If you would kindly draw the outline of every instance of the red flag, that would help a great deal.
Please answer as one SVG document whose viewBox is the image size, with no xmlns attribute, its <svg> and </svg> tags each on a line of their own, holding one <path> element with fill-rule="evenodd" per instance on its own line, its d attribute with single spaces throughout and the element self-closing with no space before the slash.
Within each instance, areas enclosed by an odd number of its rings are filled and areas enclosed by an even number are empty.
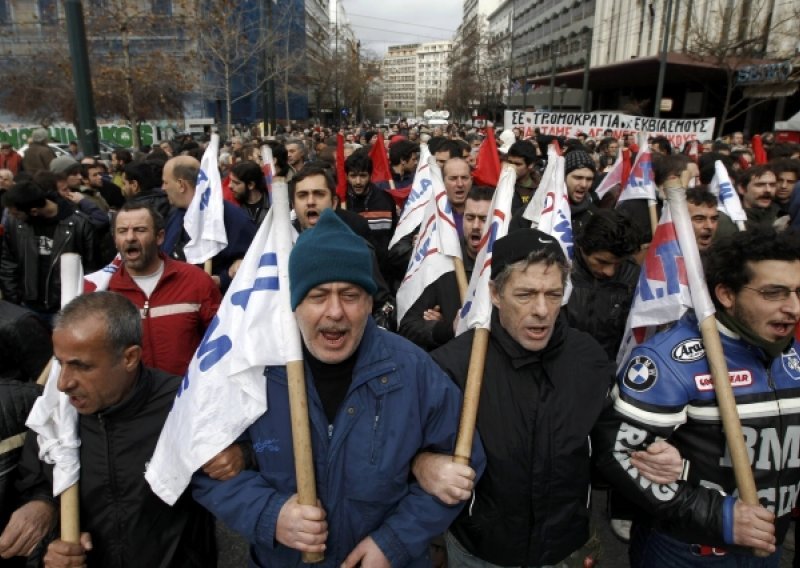
<svg viewBox="0 0 800 568">
<path fill-rule="evenodd" d="M 338 132 L 337 137 L 336 164 L 337 182 L 336 194 L 341 205 L 346 203 L 347 179 L 345 170 L 344 143 L 344 136 Z"/>
<path fill-rule="evenodd" d="M 373 183 L 386 182 L 392 182 L 392 175 L 388 160 L 386 149 L 382 132 L 378 129 L 377 140 L 369 151 L 369 155 L 372 160 L 373 170 L 371 180 Z"/>
<path fill-rule="evenodd" d="M 760 135 L 754 135 L 751 140 L 752 150 L 753 148 L 754 161 L 755 165 L 759 165 L 766 164 L 768 160 L 766 152 L 763 146 L 762 139 Z"/>
<path fill-rule="evenodd" d="M 628 148 L 622 148 L 622 160 L 621 183 L 621 187 L 624 188 L 628 181 L 632 168 L 631 150 Z"/>
<path fill-rule="evenodd" d="M 493 127 L 486 127 L 486 137 L 480 147 L 477 158 L 476 166 L 472 174 L 473 179 L 476 184 L 494 187 L 498 184 L 501 168 Z"/>
</svg>

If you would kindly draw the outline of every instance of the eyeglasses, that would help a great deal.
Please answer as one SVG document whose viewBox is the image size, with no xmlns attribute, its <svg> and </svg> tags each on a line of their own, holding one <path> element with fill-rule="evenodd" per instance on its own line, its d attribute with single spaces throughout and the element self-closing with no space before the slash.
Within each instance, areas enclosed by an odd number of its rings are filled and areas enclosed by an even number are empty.
<svg viewBox="0 0 800 568">
<path fill-rule="evenodd" d="M 762 288 L 755 288 L 747 286 L 742 287 L 757 292 L 764 300 L 771 301 L 784 301 L 788 299 L 792 292 L 800 298 L 800 288 L 793 289 L 783 286 L 770 286 Z"/>
</svg>

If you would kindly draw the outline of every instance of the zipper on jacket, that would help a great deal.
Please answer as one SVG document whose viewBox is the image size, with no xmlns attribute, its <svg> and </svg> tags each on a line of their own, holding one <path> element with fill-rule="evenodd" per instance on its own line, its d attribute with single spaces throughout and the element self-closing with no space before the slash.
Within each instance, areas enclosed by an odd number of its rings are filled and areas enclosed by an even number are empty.
<svg viewBox="0 0 800 568">
<path fill-rule="evenodd" d="M 43 302 L 46 307 L 50 307 L 49 297 L 50 283 L 52 274 L 56 264 L 55 260 L 58 260 L 60 265 L 60 257 L 67 244 L 71 239 L 73 231 L 70 229 L 74 229 L 74 222 L 69 222 L 65 235 L 64 241 L 60 245 L 60 249 L 57 251 L 51 251 L 51 262 L 47 274 L 45 282 L 45 297 L 43 298 Z M 54 242 L 55 240 L 55 234 L 54 236 Z"/>
<path fill-rule="evenodd" d="M 122 542 L 125 537 L 117 505 L 117 493 L 118 495 L 116 480 L 112 461 L 112 450 L 110 442 L 109 435 L 105 422 L 101 414 L 97 414 L 98 420 L 102 432 L 105 443 L 105 449 L 108 472 L 109 490 L 113 503 L 114 518 L 113 522 L 116 529 L 116 539 L 117 543 Z"/>
<path fill-rule="evenodd" d="M 379 444 L 377 439 L 378 435 L 378 429 L 380 421 L 380 416 L 381 414 L 383 397 L 381 396 L 376 399 L 376 407 L 373 428 L 372 448 L 371 452 L 370 463 L 374 465 L 377 458 L 378 448 Z"/>
<path fill-rule="evenodd" d="M 332 423 L 328 425 L 328 440 L 330 441 L 332 438 L 334 427 Z"/>
<path fill-rule="evenodd" d="M 149 312 L 149 298 L 145 300 L 142 311 L 142 317 L 143 319 L 147 317 Z"/>
</svg>

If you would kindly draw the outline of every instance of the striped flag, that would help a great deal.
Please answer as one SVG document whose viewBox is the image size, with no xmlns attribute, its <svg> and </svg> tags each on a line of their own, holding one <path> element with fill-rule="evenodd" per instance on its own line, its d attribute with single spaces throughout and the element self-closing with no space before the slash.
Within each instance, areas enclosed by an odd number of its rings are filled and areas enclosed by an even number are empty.
<svg viewBox="0 0 800 568">
<path fill-rule="evenodd" d="M 484 227 L 484 233 L 480 241 L 474 269 L 468 287 L 464 304 L 460 310 L 456 331 L 456 336 L 472 328 L 481 328 L 490 329 L 491 314 L 492 308 L 489 289 L 489 284 L 491 273 L 492 251 L 495 241 L 508 233 L 508 227 L 511 216 L 511 207 L 516 179 L 516 174 L 513 167 L 506 165 L 503 169 L 489 210 L 490 214 Z"/>
</svg>

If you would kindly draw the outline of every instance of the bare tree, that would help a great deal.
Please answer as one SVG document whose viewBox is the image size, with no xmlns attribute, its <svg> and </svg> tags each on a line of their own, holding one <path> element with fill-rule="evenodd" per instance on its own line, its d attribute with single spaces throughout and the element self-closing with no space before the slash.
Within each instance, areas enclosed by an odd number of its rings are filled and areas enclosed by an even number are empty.
<svg viewBox="0 0 800 568">
<path fill-rule="evenodd" d="M 775 62 L 791 57 L 792 53 L 786 46 L 793 46 L 796 39 L 796 24 L 800 11 L 797 6 L 783 0 L 749 0 L 745 2 L 730 2 L 726 0 L 708 0 L 705 7 L 707 11 L 705 17 L 689 12 L 685 15 L 688 28 L 687 55 L 695 59 L 723 70 L 725 74 L 724 92 L 719 101 L 722 109 L 718 127 L 718 135 L 723 135 L 728 124 L 783 90 L 795 81 L 797 77 L 780 76 L 761 86 L 759 97 L 747 98 L 740 76 L 745 66 Z"/>
<path fill-rule="evenodd" d="M 175 44 L 180 38 L 166 28 L 167 22 L 143 3 L 124 0 L 106 0 L 85 13 L 86 27 L 96 111 L 99 117 L 112 118 L 124 117 L 132 126 L 134 148 L 140 145 L 138 126 L 147 118 L 178 117 L 182 115 L 191 70 L 184 45 L 179 50 Z M 34 22 L 19 22 L 11 29 L 13 48 L 8 57 L 0 60 L 4 77 L 10 78 L 0 93 L 0 108 L 19 116 L 32 117 L 42 125 L 61 120 L 77 124 L 76 110 L 65 22 L 62 18 L 50 26 L 46 34 L 31 33 Z M 175 13 L 168 23 L 170 29 L 181 29 L 183 17 L 191 7 L 191 0 L 179 0 L 173 3 Z"/>
</svg>

